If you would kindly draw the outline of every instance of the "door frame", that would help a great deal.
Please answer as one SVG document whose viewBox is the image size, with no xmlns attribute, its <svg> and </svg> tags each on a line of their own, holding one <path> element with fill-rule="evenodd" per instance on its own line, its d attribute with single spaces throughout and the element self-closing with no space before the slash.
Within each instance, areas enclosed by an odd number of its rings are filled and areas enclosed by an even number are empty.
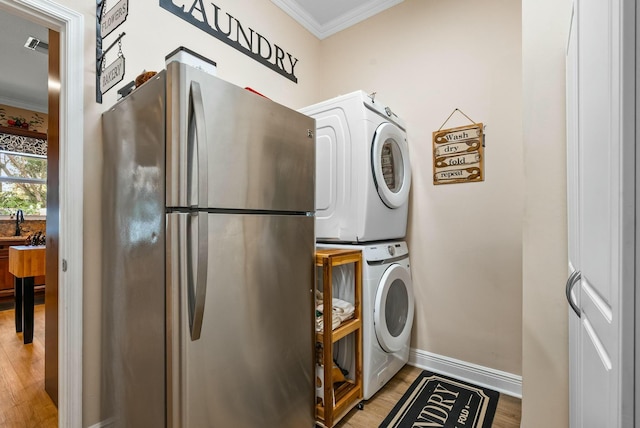
<svg viewBox="0 0 640 428">
<path fill-rule="evenodd" d="M 82 426 L 83 306 L 83 158 L 83 100 L 84 92 L 83 85 L 71 84 L 69 82 L 83 82 L 84 56 L 84 15 L 49 0 L 0 0 L 0 10 L 24 18 L 60 33 L 60 133 L 59 219 L 59 314 L 59 400 L 58 411 L 59 426 L 74 428 Z"/>
</svg>

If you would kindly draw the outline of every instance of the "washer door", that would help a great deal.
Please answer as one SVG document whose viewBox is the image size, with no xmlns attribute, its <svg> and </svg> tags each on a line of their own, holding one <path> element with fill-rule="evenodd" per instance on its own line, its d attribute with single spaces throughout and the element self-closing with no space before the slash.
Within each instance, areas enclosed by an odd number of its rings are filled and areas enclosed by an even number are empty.
<svg viewBox="0 0 640 428">
<path fill-rule="evenodd" d="M 376 293 L 374 312 L 374 328 L 377 339 L 381 347 L 387 352 L 397 352 L 407 345 L 411 331 L 414 313 L 414 298 L 410 274 L 406 267 L 397 264 L 393 264 L 384 272 Z"/>
<path fill-rule="evenodd" d="M 379 125 L 375 132 L 372 147 L 372 173 L 378 193 L 385 205 L 393 209 L 403 206 L 408 200 L 411 178 L 411 172 L 407 142 L 399 128 L 395 125 L 387 122 Z"/>
</svg>

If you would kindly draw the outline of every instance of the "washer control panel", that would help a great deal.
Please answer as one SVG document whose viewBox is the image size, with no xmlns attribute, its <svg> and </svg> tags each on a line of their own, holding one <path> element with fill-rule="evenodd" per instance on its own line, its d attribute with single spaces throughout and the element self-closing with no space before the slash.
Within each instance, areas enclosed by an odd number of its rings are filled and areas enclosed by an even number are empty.
<svg viewBox="0 0 640 428">
<path fill-rule="evenodd" d="M 363 259 L 370 262 L 373 261 L 380 261 L 392 258 L 396 258 L 406 256 L 408 255 L 408 248 L 406 242 L 400 241 L 402 242 L 386 242 L 374 245 L 364 247 L 363 252 Z"/>
<path fill-rule="evenodd" d="M 360 91 L 361 99 L 366 107 L 380 116 L 394 123 L 403 130 L 406 130 L 406 126 L 403 120 L 402 120 L 393 112 L 391 108 L 375 98 L 375 92 L 369 95 L 365 95 L 364 92 Z"/>
</svg>

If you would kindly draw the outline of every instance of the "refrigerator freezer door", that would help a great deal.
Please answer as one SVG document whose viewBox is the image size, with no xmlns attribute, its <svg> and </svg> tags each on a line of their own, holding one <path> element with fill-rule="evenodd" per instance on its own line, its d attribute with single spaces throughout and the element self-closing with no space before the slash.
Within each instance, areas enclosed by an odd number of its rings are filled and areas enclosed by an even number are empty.
<svg viewBox="0 0 640 428">
<path fill-rule="evenodd" d="M 315 120 L 267 99 L 184 64 L 172 62 L 167 67 L 167 133 L 168 137 L 167 158 L 167 206 L 231 209 L 308 212 L 314 211 L 315 149 Z M 207 180 L 203 181 L 198 171 L 202 155 L 208 160 Z M 207 201 L 202 201 L 201 190 L 206 187 Z M 204 125 L 199 117 L 204 116 Z"/>
<path fill-rule="evenodd" d="M 188 287 L 170 287 L 172 318 L 169 364 L 173 369 L 169 382 L 172 388 L 173 405 L 171 409 L 173 427 L 193 428 L 206 427 L 256 427 L 302 428 L 314 426 L 313 345 L 313 311 L 312 292 L 314 273 L 314 217 L 276 215 L 208 214 L 208 279 L 200 337 L 194 341 L 191 336 L 188 303 Z M 175 284 L 196 277 L 197 258 L 189 255 L 198 253 L 195 237 L 199 236 L 197 216 L 186 213 L 171 213 L 168 232 L 172 272 L 169 279 Z"/>
<path fill-rule="evenodd" d="M 146 83 L 103 115 L 103 141 L 102 266 L 101 356 L 99 360 L 101 371 L 100 416 L 105 425 L 123 427 L 165 427 L 165 274 L 164 270 L 165 250 L 164 175 L 165 156 L 164 151 L 164 73 Z"/>
</svg>

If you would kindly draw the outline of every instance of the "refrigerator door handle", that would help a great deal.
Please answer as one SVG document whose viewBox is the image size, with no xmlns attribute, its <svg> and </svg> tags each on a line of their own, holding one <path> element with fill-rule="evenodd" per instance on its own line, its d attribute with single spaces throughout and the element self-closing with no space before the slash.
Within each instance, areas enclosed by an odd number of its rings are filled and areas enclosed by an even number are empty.
<svg viewBox="0 0 640 428">
<path fill-rule="evenodd" d="M 191 214 L 190 221 L 192 217 L 196 217 L 197 221 L 197 251 L 195 271 L 196 272 L 195 285 L 191 274 L 188 281 L 188 291 L 191 341 L 199 340 L 201 332 L 206 294 L 208 270 L 208 214 L 205 212 L 196 212 Z M 193 251 L 193 246 L 188 243 L 187 247 L 189 252 Z M 192 264 L 194 259 L 192 254 L 188 254 Z M 187 235 L 192 237 L 193 235 Z"/>
<path fill-rule="evenodd" d="M 190 81 L 190 105 L 189 142 L 191 155 L 189 159 L 192 163 L 195 157 L 197 164 L 197 201 L 190 205 L 195 208 L 208 206 L 208 163 L 207 138 L 202 90 L 198 81 Z M 206 212 L 196 211 L 192 215 L 197 217 L 197 228 L 196 243 L 197 251 L 195 271 L 196 275 L 195 284 L 192 277 L 188 282 L 189 292 L 190 331 L 192 342 L 200 338 L 203 317 L 207 283 L 208 253 L 208 216 Z M 193 165 L 187 165 L 190 171 L 194 170 Z M 188 244 L 189 251 L 193 251 L 193 246 Z M 197 142 L 194 148 L 194 138 Z M 193 238 L 193 234 L 188 235 Z"/>
<path fill-rule="evenodd" d="M 191 121 L 189 125 L 189 149 L 192 155 L 189 158 L 189 162 L 193 164 L 194 154 L 194 150 L 197 151 L 197 196 L 197 201 L 191 204 L 192 207 L 206 207 L 208 203 L 208 166 L 207 135 L 202 91 L 200 85 L 197 81 L 191 81 L 190 90 L 190 105 L 191 113 L 189 117 Z M 187 169 L 192 172 L 194 165 L 189 164 Z M 194 136 L 197 141 L 196 147 L 194 147 Z"/>
</svg>

